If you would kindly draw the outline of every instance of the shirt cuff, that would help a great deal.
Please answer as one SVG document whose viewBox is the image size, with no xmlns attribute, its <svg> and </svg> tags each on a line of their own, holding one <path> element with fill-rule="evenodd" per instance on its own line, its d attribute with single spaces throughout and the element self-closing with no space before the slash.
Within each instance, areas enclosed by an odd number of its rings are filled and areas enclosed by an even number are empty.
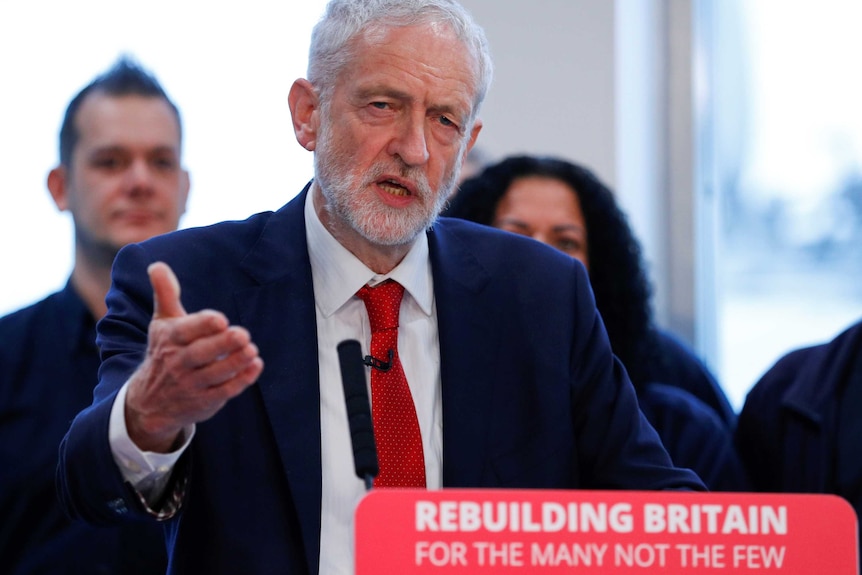
<svg viewBox="0 0 862 575">
<path fill-rule="evenodd" d="M 127 381 L 118 392 L 112 407 L 109 423 L 109 442 L 113 457 L 124 478 L 134 489 L 140 493 L 148 504 L 153 505 L 161 499 L 170 479 L 173 468 L 190 443 L 195 433 L 195 426 L 191 425 L 183 428 L 181 432 L 181 445 L 175 450 L 169 453 L 146 452 L 139 449 L 129 436 L 125 420 L 125 399 L 129 383 Z"/>
</svg>

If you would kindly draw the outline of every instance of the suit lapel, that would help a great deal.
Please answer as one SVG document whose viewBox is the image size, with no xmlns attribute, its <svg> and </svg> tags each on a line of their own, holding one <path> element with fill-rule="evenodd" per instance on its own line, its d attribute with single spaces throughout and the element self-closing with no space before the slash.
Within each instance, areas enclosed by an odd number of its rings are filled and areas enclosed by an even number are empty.
<svg viewBox="0 0 862 575">
<path fill-rule="evenodd" d="M 307 189 L 271 217 L 258 242 L 243 261 L 243 268 L 259 282 L 258 286 L 235 294 L 243 323 L 249 328 L 265 362 L 264 372 L 257 384 L 273 430 L 284 470 L 299 517 L 310 573 L 318 572 L 321 492 L 321 466 L 320 403 L 316 324 L 311 270 L 307 247 L 303 210 Z"/>
<path fill-rule="evenodd" d="M 492 378 L 497 368 L 493 360 L 500 335 L 489 319 L 500 312 L 493 303 L 480 296 L 490 280 L 488 273 L 465 242 L 441 220 L 429 234 L 429 246 L 432 268 L 439 332 L 441 363 L 443 427 L 443 487 L 470 487 L 480 485 L 484 464 L 483 454 L 487 452 L 487 442 Z"/>
<path fill-rule="evenodd" d="M 272 427 L 284 470 L 299 517 L 310 573 L 318 572 L 321 496 L 321 470 L 320 403 L 316 324 L 313 289 L 303 213 L 306 190 L 271 217 L 257 244 L 243 260 L 243 267 L 260 285 L 235 294 L 242 322 L 251 331 L 266 365 L 258 385 Z M 476 455 L 486 453 L 492 380 L 497 367 L 494 352 L 500 335 L 488 319 L 499 312 L 494 303 L 480 296 L 491 277 L 461 237 L 440 223 L 428 234 L 440 338 L 443 417 L 443 486 L 479 486 L 485 459 Z"/>
</svg>

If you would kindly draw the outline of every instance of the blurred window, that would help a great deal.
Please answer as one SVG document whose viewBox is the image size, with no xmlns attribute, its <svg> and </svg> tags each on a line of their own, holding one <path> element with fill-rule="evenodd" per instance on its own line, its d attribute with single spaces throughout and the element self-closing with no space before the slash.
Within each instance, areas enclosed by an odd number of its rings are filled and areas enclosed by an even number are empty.
<svg viewBox="0 0 862 575">
<path fill-rule="evenodd" d="M 862 79 L 858 67 L 862 38 L 857 29 L 862 17 L 862 3 L 843 0 L 802 1 L 772 0 L 719 0 L 711 4 L 708 50 L 711 62 L 710 118 L 716 195 L 715 265 L 717 356 L 712 362 L 734 405 L 739 409 L 750 386 L 782 355 L 794 348 L 827 341 L 862 317 Z"/>
</svg>

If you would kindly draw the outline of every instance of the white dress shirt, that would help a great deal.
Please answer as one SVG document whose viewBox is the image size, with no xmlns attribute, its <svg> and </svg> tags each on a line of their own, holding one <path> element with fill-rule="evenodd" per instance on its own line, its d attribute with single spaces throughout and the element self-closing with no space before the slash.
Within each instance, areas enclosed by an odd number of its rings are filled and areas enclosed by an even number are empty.
<svg viewBox="0 0 862 575">
<path fill-rule="evenodd" d="M 442 485 L 442 405 L 439 344 L 433 286 L 426 234 L 421 234 L 401 263 L 387 275 L 375 274 L 337 241 L 323 226 L 313 208 L 312 196 L 310 192 L 306 199 L 304 216 L 312 271 L 317 328 L 320 394 L 322 485 L 320 575 L 351 575 L 354 571 L 354 510 L 365 492 L 364 482 L 356 476 L 337 351 L 337 344 L 346 339 L 359 339 L 365 355 L 369 353 L 371 332 L 365 304 L 354 295 L 366 283 L 373 285 L 391 278 L 406 287 L 399 318 L 398 353 L 415 402 L 423 442 L 427 488 L 436 489 Z M 167 454 L 141 452 L 129 439 L 123 415 L 126 386 L 122 387 L 112 411 L 109 436 L 115 459 L 125 478 L 151 501 L 158 500 L 174 465 L 193 438 L 194 427 L 185 430 L 185 442 L 177 451 Z"/>
</svg>

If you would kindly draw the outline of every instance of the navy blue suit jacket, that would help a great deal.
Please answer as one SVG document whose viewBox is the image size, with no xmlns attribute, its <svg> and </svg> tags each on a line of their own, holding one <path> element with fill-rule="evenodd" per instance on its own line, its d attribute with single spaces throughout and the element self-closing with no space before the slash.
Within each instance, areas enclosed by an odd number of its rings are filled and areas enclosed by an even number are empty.
<svg viewBox="0 0 862 575">
<path fill-rule="evenodd" d="M 251 332 L 266 366 L 256 385 L 230 402 L 211 419 L 198 425 L 195 437 L 174 475 L 189 480 L 182 510 L 168 523 L 172 573 L 318 573 L 321 489 L 319 393 L 314 298 L 303 214 L 306 191 L 279 211 L 199 229 L 185 230 L 125 248 L 115 261 L 108 316 L 98 326 L 103 359 L 94 405 L 77 417 L 63 442 L 58 477 L 62 497 L 70 511 L 90 521 L 107 522 L 144 513 L 112 461 L 106 434 L 112 398 L 143 358 L 153 299 L 145 267 L 156 259 L 173 267 L 182 286 L 182 302 L 188 311 L 214 307 Z M 428 234 L 439 329 L 443 416 L 443 485 L 448 487 L 702 489 L 701 481 L 691 471 L 673 468 L 664 448 L 638 408 L 635 393 L 623 369 L 613 357 L 582 266 L 573 259 L 540 244 L 460 220 L 441 219 Z"/>
<path fill-rule="evenodd" d="M 0 571 L 5 575 L 89 575 L 101 573 L 121 573 L 129 575 L 153 575 L 165 572 L 167 557 L 164 551 L 164 535 L 159 527 L 149 523 L 127 524 L 117 528 L 98 528 L 68 519 L 57 501 L 54 481 L 58 446 L 75 415 L 92 403 L 99 362 L 94 318 L 69 281 L 62 290 L 0 319 Z"/>
</svg>

